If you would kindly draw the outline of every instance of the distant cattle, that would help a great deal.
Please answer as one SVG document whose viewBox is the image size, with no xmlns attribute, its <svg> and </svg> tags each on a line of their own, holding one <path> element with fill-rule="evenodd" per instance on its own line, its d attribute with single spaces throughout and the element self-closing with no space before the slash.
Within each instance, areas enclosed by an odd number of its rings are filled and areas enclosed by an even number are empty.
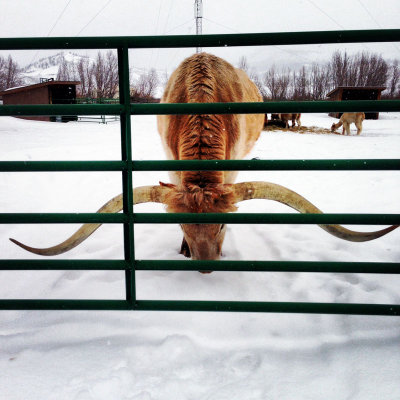
<svg viewBox="0 0 400 400">
<path fill-rule="evenodd" d="M 292 123 L 292 128 L 294 127 L 297 122 L 297 126 L 299 127 L 301 126 L 301 122 L 300 117 L 301 119 L 301 114 L 299 113 L 290 113 L 288 114 L 279 114 L 279 119 L 281 119 L 285 124 L 286 129 L 290 128 L 289 127 L 289 119 Z"/>
<path fill-rule="evenodd" d="M 343 125 L 342 131 L 342 135 L 347 134 L 345 135 L 350 135 L 350 127 L 351 123 L 355 124 L 357 128 L 357 135 L 360 135 L 362 131 L 362 123 L 365 118 L 365 113 L 363 112 L 360 112 L 356 113 L 343 113 L 338 123 L 337 124 L 333 123 L 331 127 L 331 131 L 333 132 L 341 126 Z"/>
</svg>

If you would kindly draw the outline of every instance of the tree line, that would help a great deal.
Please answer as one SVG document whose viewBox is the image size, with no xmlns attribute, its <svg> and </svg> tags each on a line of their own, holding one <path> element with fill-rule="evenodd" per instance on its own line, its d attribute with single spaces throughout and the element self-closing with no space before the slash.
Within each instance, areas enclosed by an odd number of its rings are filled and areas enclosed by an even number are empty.
<svg viewBox="0 0 400 400">
<path fill-rule="evenodd" d="M 386 61 L 381 55 L 367 52 L 361 52 L 351 55 L 346 52 L 335 51 L 328 62 L 321 64 L 314 63 L 309 66 L 304 66 L 298 69 L 270 67 L 267 71 L 260 73 L 251 70 L 245 57 L 241 57 L 238 67 L 247 71 L 258 87 L 265 100 L 324 100 L 328 92 L 338 86 L 384 86 L 388 87 L 381 95 L 385 98 L 400 98 L 400 72 L 398 60 Z M 92 98 L 113 98 L 118 96 L 118 66 L 117 57 L 114 52 L 108 50 L 107 54 L 99 52 L 94 60 L 81 56 L 77 62 L 67 61 L 63 55 L 59 61 L 57 80 L 75 80 L 80 82 L 78 89 L 78 96 Z M 167 76 L 160 78 L 155 69 L 151 69 L 138 75 L 131 74 L 131 100 L 140 102 L 153 101 L 157 93 L 157 88 L 163 83 L 167 81 Z M 0 91 L 13 87 L 23 85 L 24 81 L 21 69 L 11 56 L 4 58 L 0 56 Z"/>
<path fill-rule="evenodd" d="M 367 52 L 360 52 L 350 56 L 347 52 L 335 51 L 328 62 L 321 64 L 314 63 L 310 66 L 304 66 L 296 71 L 288 67 L 279 69 L 273 66 L 264 73 L 260 74 L 250 70 L 246 58 L 242 57 L 239 61 L 239 68 L 246 70 L 258 87 L 265 100 L 323 100 L 330 91 L 339 86 L 376 86 L 387 87 L 387 90 L 383 92 L 382 97 L 387 98 L 400 98 L 400 73 L 398 59 L 388 62 L 380 55 Z"/>
<path fill-rule="evenodd" d="M 77 63 L 67 62 L 64 57 L 61 61 L 56 79 L 59 80 L 76 80 L 81 82 L 78 88 L 78 95 L 81 97 L 98 98 L 105 98 L 110 99 L 118 96 L 119 84 L 117 56 L 112 51 L 108 51 L 105 55 L 99 51 L 95 60 L 91 60 L 87 57 L 80 58 Z M 154 97 L 159 83 L 159 79 L 156 71 L 152 69 L 139 75 L 136 79 L 130 73 L 130 95 L 132 101 L 151 101 Z"/>
</svg>

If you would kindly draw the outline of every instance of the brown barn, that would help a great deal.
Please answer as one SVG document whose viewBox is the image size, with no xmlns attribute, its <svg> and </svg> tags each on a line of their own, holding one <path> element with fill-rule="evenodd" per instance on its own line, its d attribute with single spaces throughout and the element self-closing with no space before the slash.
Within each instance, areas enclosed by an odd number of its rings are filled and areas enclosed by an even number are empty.
<svg viewBox="0 0 400 400">
<path fill-rule="evenodd" d="M 339 101 L 352 100 L 381 100 L 381 92 L 387 88 L 385 87 L 374 87 L 376 86 L 362 87 L 339 86 L 327 94 L 329 100 Z M 379 113 L 377 112 L 375 113 L 366 113 L 366 119 L 379 119 Z M 335 113 L 329 113 L 329 115 L 336 118 L 340 118 L 342 113 L 333 112 Z"/>
<path fill-rule="evenodd" d="M 57 81 L 50 79 L 37 84 L 13 88 L 8 89 L 0 93 L 2 97 L 4 105 L 44 104 L 76 104 L 76 86 L 81 83 L 77 81 Z M 48 117 L 50 116 L 28 116 L 20 118 L 35 120 L 48 121 L 60 121 L 65 122 L 73 120 L 77 120 L 77 116 Z"/>
</svg>

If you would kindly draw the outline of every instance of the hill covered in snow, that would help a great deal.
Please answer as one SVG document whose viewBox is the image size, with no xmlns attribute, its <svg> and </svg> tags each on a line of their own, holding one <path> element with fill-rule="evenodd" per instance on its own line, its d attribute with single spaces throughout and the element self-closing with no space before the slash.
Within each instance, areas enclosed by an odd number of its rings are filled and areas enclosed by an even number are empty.
<svg viewBox="0 0 400 400">
<path fill-rule="evenodd" d="M 27 85 L 31 84 L 40 83 L 40 78 L 44 78 L 48 79 L 51 78 L 56 79 L 59 68 L 62 63 L 65 62 L 69 64 L 78 64 L 81 59 L 88 59 L 94 61 L 87 56 L 80 55 L 70 52 L 61 52 L 54 55 L 42 58 L 28 65 L 22 69 L 22 75 Z"/>
<path fill-rule="evenodd" d="M 93 85 L 97 85 L 97 65 L 99 65 L 99 55 L 95 57 L 69 52 L 59 52 L 57 54 L 41 58 L 23 68 L 21 74 L 25 85 L 29 85 L 39 83 L 42 78 L 47 79 L 74 80 L 82 82 L 82 80 L 87 83 L 89 79 L 89 74 Z M 149 75 L 150 67 L 148 70 L 131 65 L 130 70 L 130 80 L 131 86 L 141 85 L 139 82 Z M 163 90 L 163 85 L 165 82 L 165 77 L 157 76 L 157 87 L 155 93 L 159 98 Z M 114 62 L 104 56 L 100 63 L 102 69 L 110 67 L 108 64 L 105 67 L 104 63 Z M 116 55 L 114 55 L 115 64 L 110 66 L 114 71 L 116 82 L 118 85 Z M 101 81 L 106 81 L 106 77 Z M 104 71 L 105 75 L 108 72 Z M 84 78 L 81 77 L 83 73 Z"/>
</svg>

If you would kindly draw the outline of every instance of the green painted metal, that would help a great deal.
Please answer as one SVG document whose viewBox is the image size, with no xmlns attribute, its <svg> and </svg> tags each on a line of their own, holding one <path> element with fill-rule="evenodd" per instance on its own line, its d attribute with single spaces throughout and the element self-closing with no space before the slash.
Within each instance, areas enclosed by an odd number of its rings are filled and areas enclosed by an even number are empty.
<svg viewBox="0 0 400 400">
<path fill-rule="evenodd" d="M 399 274 L 400 263 L 277 261 L 199 261 L 135 260 L 133 223 L 244 223 L 359 224 L 378 225 L 400 224 L 400 214 L 177 214 L 133 213 L 132 171 L 213 170 L 355 170 L 359 171 L 376 170 L 400 170 L 400 160 L 296 160 L 142 161 L 132 160 L 130 115 L 167 114 L 204 114 L 310 112 L 400 111 L 400 100 L 368 101 L 321 101 L 245 103 L 175 104 L 129 104 L 129 67 L 128 48 L 208 47 L 335 43 L 379 42 L 400 42 L 400 29 L 384 30 L 374 30 L 221 35 L 142 37 L 30 38 L 10 38 L 0 39 L 0 50 L 47 49 L 117 49 L 118 57 L 120 99 L 118 104 L 44 105 L 0 105 L 0 116 L 57 115 L 119 115 L 121 123 L 121 161 L 58 161 L 0 162 L 0 172 L 121 171 L 123 188 L 123 214 L 71 213 L 43 214 L 30 214 L 18 213 L 0 214 L 0 223 L 122 223 L 124 227 L 124 260 L 0 260 L 0 270 L 110 270 L 125 272 L 126 290 L 126 300 L 0 300 L 0 309 L 23 310 L 160 310 L 307 313 L 378 315 L 400 315 L 400 305 L 376 304 L 338 304 L 314 303 L 201 301 L 136 300 L 135 271 L 164 270 L 262 271 L 336 273 L 366 273 Z"/>
<path fill-rule="evenodd" d="M 135 260 L 135 271 L 142 271 L 167 270 L 174 271 L 198 271 L 202 270 L 213 271 L 276 272 L 298 272 L 321 273 L 358 273 L 381 274 L 400 274 L 400 263 L 366 262 L 331 262 L 309 261 L 248 261 L 182 260 Z M 0 270 L 118 270 L 123 271 L 131 268 L 130 264 L 125 260 L 0 260 Z"/>
<path fill-rule="evenodd" d="M 106 213 L 33 213 L 0 213 L 0 223 L 5 224 L 18 224 L 61 223 L 129 223 L 129 216 L 124 214 Z"/>
<path fill-rule="evenodd" d="M 120 115 L 124 109 L 121 105 L 69 105 L 54 104 L 50 105 L 0 105 L 0 116 L 27 116 L 44 115 L 48 116 L 69 115 Z"/>
<path fill-rule="evenodd" d="M 383 274 L 400 274 L 400 263 L 361 262 L 331 262 L 309 261 L 243 261 L 187 260 L 136 260 L 136 270 L 141 270 L 150 271 L 154 270 L 195 271 L 205 270 L 210 271 L 236 271 L 259 272 L 292 272 L 327 273 L 360 273 Z"/>
<path fill-rule="evenodd" d="M 125 272 L 126 299 L 131 305 L 135 303 L 136 297 L 134 263 L 135 258 L 134 247 L 133 208 L 133 201 L 132 166 L 132 151 L 130 105 L 129 63 L 128 47 L 118 48 L 119 94 L 120 92 L 120 102 L 125 107 L 120 117 L 121 135 L 121 155 L 123 160 L 127 165 L 127 169 L 122 171 L 123 203 L 123 212 L 128 220 L 124 225 L 124 256 L 130 267 Z"/>
<path fill-rule="evenodd" d="M 17 299 L 13 300 L 0 300 L 0 309 L 7 310 L 115 310 L 113 311 L 122 310 L 131 310 L 132 306 L 131 302 L 124 300 L 76 300 L 62 299 L 58 300 L 30 299 L 22 300 Z"/>
<path fill-rule="evenodd" d="M 47 260 L 26 260 L 22 259 L 18 260 L 13 259 L 11 260 L 4 259 L 6 260 L 0 260 L 0 270 L 125 270 L 130 268 L 130 264 L 125 260 Z"/>
<path fill-rule="evenodd" d="M 174 223 L 201 223 L 205 224 L 216 223 L 245 224 L 335 224 L 378 225 L 400 225 L 400 214 L 353 214 L 337 213 L 315 214 L 311 213 L 307 214 L 287 213 L 210 213 L 135 213 L 131 214 L 101 213 L 46 213 L 0 213 L 0 223 L 5 224 L 72 223 L 121 223 L 128 224 L 133 221 L 138 224 L 153 223 L 163 224 Z"/>
<path fill-rule="evenodd" d="M 127 169 L 127 162 L 123 161 L 0 161 L 0 172 L 55 172 L 78 171 L 121 171 Z"/>
<path fill-rule="evenodd" d="M 330 314 L 373 315 L 383 315 L 400 316 L 400 305 L 380 304 L 320 303 L 282 302 L 240 302 L 218 301 L 190 301 L 146 300 L 137 301 L 136 309 L 140 310 L 175 311 L 200 311 L 219 312 L 223 311 L 236 312 L 262 312 L 285 313 L 307 313 Z"/>
<path fill-rule="evenodd" d="M 360 112 L 399 111 L 400 107 L 400 100 L 351 100 L 347 101 L 306 101 L 298 102 L 292 101 L 272 102 L 246 103 L 189 103 L 167 104 L 131 104 L 131 111 L 132 115 L 143 115 L 164 114 L 168 115 L 177 114 L 235 114 L 239 113 L 244 114 L 269 113 L 311 113 L 320 112 L 322 113 L 335 111 L 338 112 Z"/>
<path fill-rule="evenodd" d="M 132 161 L 132 169 L 135 171 L 173 171 L 208 170 L 235 170 L 239 171 L 250 170 L 291 170 L 295 171 L 320 170 L 362 171 L 379 170 L 400 170 L 400 160 L 396 159 L 357 159 L 345 160 L 341 159 L 331 160 L 322 159 L 312 160 L 267 160 L 253 159 L 251 160 L 181 160 L 175 161 L 171 160 L 163 161 L 152 160 L 146 161 Z M 128 161 L 0 161 L 0 172 L 51 172 L 84 171 L 122 171 L 128 169 Z"/>
<path fill-rule="evenodd" d="M 298 102 L 292 101 L 276 102 L 242 103 L 180 103 L 172 104 L 148 103 L 144 104 L 136 103 L 130 105 L 130 115 L 161 115 L 184 114 L 232 114 L 239 113 L 244 114 L 267 113 L 275 113 L 279 112 L 286 113 L 299 112 L 303 113 L 328 112 L 356 112 L 363 111 L 367 112 L 400 111 L 400 100 L 351 100 L 347 101 L 310 101 Z M 121 115 L 127 110 L 120 105 L 83 105 L 4 105 L 0 106 L 0 116 L 26 116 L 45 115 L 49 116 L 66 115 Z"/>
<path fill-rule="evenodd" d="M 192 213 L 134 213 L 135 223 L 211 223 L 257 224 L 345 224 L 368 225 L 400 225 L 400 214 L 315 214 L 273 213 L 264 214 L 258 213 L 231 213 L 227 214 L 217 213 L 204 213 L 200 214 Z"/>
<path fill-rule="evenodd" d="M 256 170 L 291 170 L 295 171 L 306 170 L 340 170 L 344 171 L 355 170 L 361 171 L 374 170 L 400 170 L 400 160 L 396 159 L 369 159 L 361 160 L 357 159 L 347 160 L 268 160 L 251 159 L 253 160 L 183 160 L 175 161 L 171 160 L 165 161 L 133 161 L 133 169 L 136 171 L 159 171 L 214 170 L 237 170 L 235 171 Z"/>
<path fill-rule="evenodd" d="M 163 311 L 195 311 L 218 312 L 245 312 L 300 313 L 335 314 L 358 315 L 375 315 L 400 316 L 400 305 L 380 304 L 322 303 L 286 302 L 254 302 L 248 301 L 244 302 L 214 301 L 182 301 L 160 300 L 139 300 L 134 303 L 124 300 L 28 300 L 0 300 L 0 309 L 9 310 L 122 310 Z"/>
<path fill-rule="evenodd" d="M 123 47 L 132 48 L 155 48 L 208 47 L 247 46 L 292 45 L 340 43 L 387 42 L 400 42 L 400 29 L 378 29 L 374 30 L 321 31 L 270 33 L 229 34 L 207 35 L 183 35 L 155 36 L 107 37 L 70 37 L 38 38 L 6 38 L 0 39 L 0 50 L 23 50 L 46 49 L 111 49 Z"/>
</svg>

